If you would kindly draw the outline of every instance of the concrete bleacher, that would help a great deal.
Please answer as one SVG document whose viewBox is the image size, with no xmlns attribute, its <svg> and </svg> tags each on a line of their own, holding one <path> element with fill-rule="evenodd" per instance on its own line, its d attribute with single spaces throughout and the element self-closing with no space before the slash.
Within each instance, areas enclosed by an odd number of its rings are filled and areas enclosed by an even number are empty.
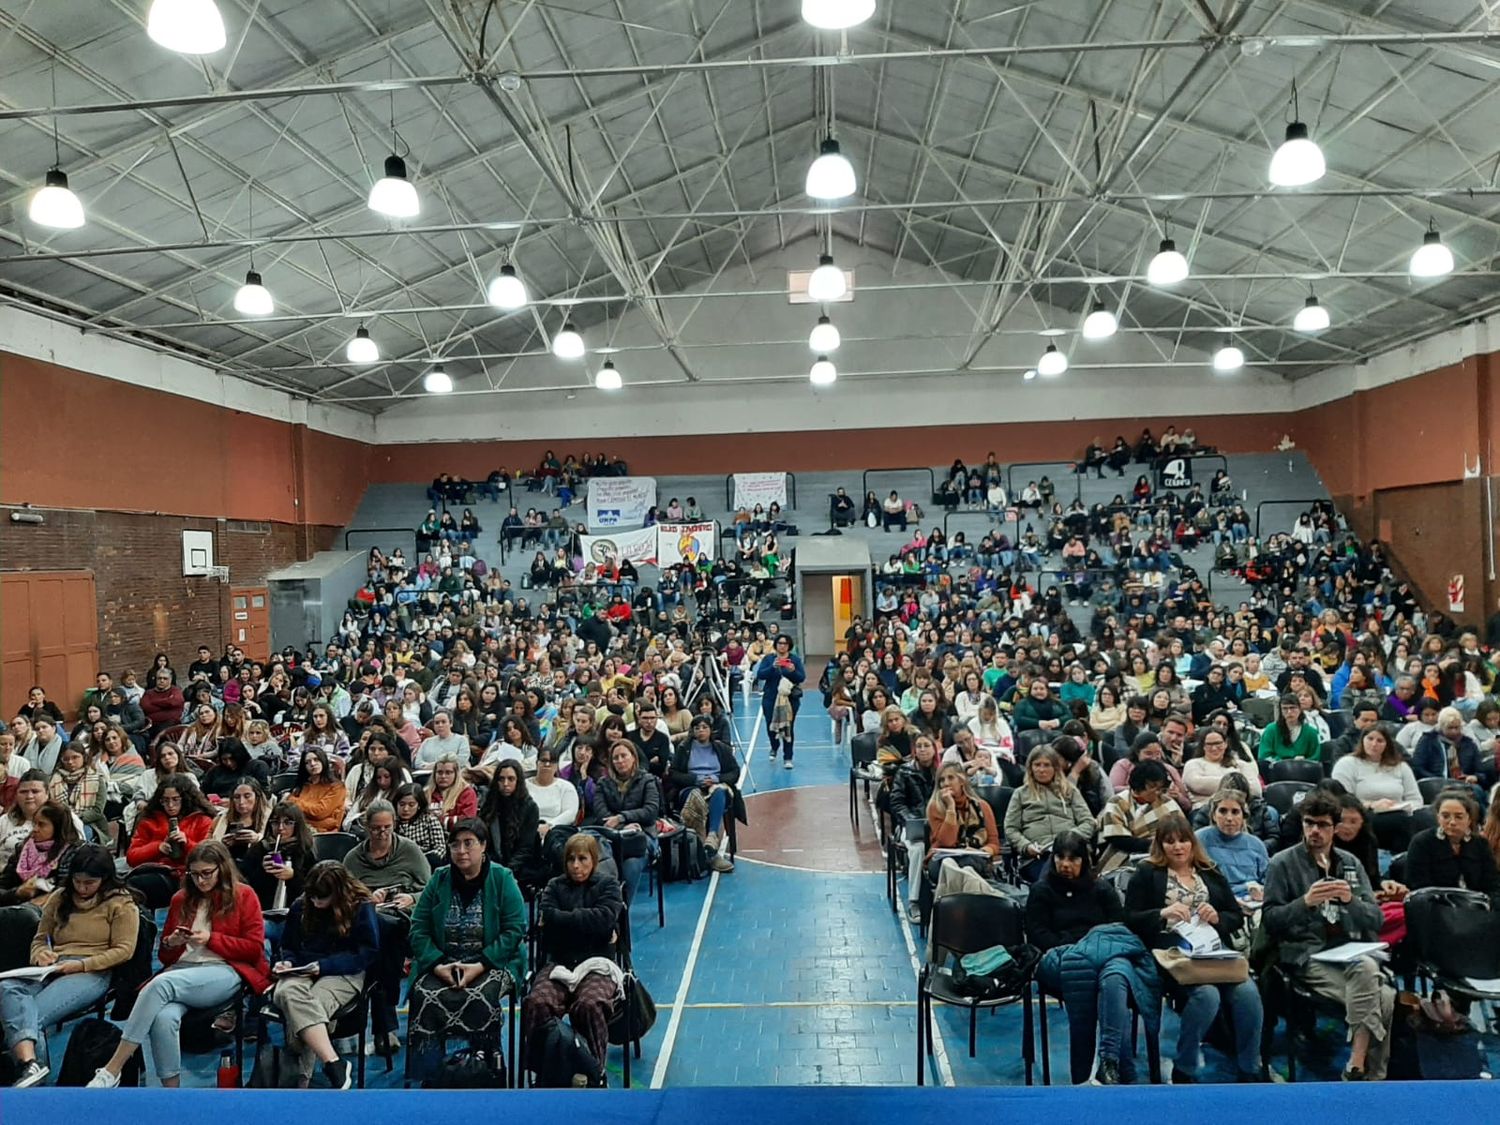
<svg viewBox="0 0 1500 1125">
<path fill-rule="evenodd" d="M 1304 453 L 1296 451 L 1227 456 L 1233 486 L 1255 523 L 1257 505 L 1265 501 L 1326 499 L 1329 495 Z M 413 549 L 413 532 L 430 507 L 424 483 L 370 485 L 349 528 L 351 549 Z M 502 565 L 498 543 L 500 523 L 512 504 L 523 514 L 532 506 L 546 513 L 557 507 L 556 497 L 527 491 L 525 485 L 513 482 L 509 500 L 478 499 L 472 506 L 483 530 L 475 552 L 517 587 L 534 551 L 511 549 Z M 903 499 L 915 500 L 925 509 L 924 529 L 947 524 L 949 535 L 961 530 L 975 544 L 991 525 L 985 513 L 962 509 L 948 514 L 931 503 L 929 471 L 921 470 L 870 470 L 867 486 L 883 498 L 893 487 Z M 796 473 L 796 505 L 787 504 L 786 516 L 803 537 L 829 529 L 829 495 L 842 485 L 859 505 L 864 494 L 866 474 L 855 471 Z M 1049 474 L 1064 506 L 1080 493 L 1086 507 L 1110 501 L 1117 493 L 1127 494 L 1145 466 L 1129 465 L 1123 478 L 1106 469 L 1106 479 L 1075 475 L 1067 461 L 1045 466 L 1016 466 L 1013 474 L 1016 492 L 1029 481 Z M 727 506 L 724 475 L 658 476 L 658 498 L 663 509 L 674 496 L 683 502 L 695 496 L 707 517 L 718 520 L 722 529 L 731 523 L 733 510 Z M 904 541 L 901 534 L 857 525 L 843 529 L 843 534 L 865 539 L 877 567 Z M 1261 537 L 1288 529 L 1307 504 L 1266 506 L 1261 523 Z M 1211 579 L 1215 602 L 1233 605 L 1249 595 L 1249 588 L 1229 575 L 1216 574 Z M 1213 564 L 1213 541 L 1207 540 L 1183 559 L 1207 579 Z M 1195 477 L 1206 489 L 1218 462 L 1207 459 L 1195 463 Z M 565 512 L 573 525 L 586 519 L 581 498 Z M 655 567 L 643 567 L 642 578 L 648 584 L 656 583 Z M 941 481 L 947 466 L 933 466 L 933 473 Z M 797 537 L 784 538 L 784 547 L 796 547 Z M 1039 535 L 1046 533 L 1044 521 L 1033 523 Z M 1004 531 L 1014 536 L 1015 525 L 1005 524 Z M 1047 559 L 1043 567 L 1052 568 L 1057 560 Z"/>
</svg>

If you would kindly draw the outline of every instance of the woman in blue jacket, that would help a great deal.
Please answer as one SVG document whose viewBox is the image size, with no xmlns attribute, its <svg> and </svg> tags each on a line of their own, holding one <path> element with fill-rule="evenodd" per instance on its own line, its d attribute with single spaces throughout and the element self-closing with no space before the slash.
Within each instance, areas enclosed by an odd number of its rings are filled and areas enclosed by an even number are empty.
<svg viewBox="0 0 1500 1125">
<path fill-rule="evenodd" d="M 330 1031 L 336 1013 L 362 991 L 367 972 L 374 967 L 378 951 L 378 922 L 368 889 L 335 860 L 316 863 L 306 877 L 302 896 L 289 907 L 280 954 L 270 972 L 274 981 L 271 1001 L 284 1017 L 287 1046 L 294 1051 L 299 1043 L 299 1086 L 308 1087 L 315 1059 L 320 1063 L 332 1089 L 347 1090 L 352 1084 L 351 1066 L 332 1046 Z"/>
<path fill-rule="evenodd" d="M 762 709 L 769 735 L 772 761 L 782 752 L 786 769 L 793 769 L 795 719 L 802 697 L 801 685 L 807 677 L 802 659 L 792 651 L 792 639 L 784 633 L 776 638 L 774 651 L 761 659 L 755 670 L 755 679 L 764 682 Z M 790 685 L 784 690 L 783 683 Z"/>
</svg>

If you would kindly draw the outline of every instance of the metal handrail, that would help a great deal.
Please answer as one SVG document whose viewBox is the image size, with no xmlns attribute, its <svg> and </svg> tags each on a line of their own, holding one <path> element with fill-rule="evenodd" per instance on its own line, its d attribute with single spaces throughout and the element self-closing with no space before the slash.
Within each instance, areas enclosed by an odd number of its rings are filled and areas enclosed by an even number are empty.
<svg viewBox="0 0 1500 1125">
<path fill-rule="evenodd" d="M 417 530 L 410 527 L 377 527 L 375 528 L 360 528 L 348 529 L 344 534 L 344 546 L 346 551 L 350 549 L 350 537 L 354 535 L 367 534 L 398 534 L 411 537 L 413 541 L 413 555 L 419 553 L 417 546 Z"/>
<path fill-rule="evenodd" d="M 935 472 L 931 466 L 911 466 L 906 467 L 879 469 L 867 469 L 862 474 L 861 497 L 860 503 L 863 504 L 864 498 L 870 491 L 868 484 L 871 474 L 919 473 L 924 471 L 929 477 L 929 485 L 927 503 L 931 503 L 931 497 L 936 494 Z"/>
<path fill-rule="evenodd" d="M 1008 498 L 1013 504 L 1017 496 L 1014 484 L 1016 469 L 1043 468 L 1064 468 L 1075 481 L 1075 498 L 1081 500 L 1081 475 L 1077 471 L 1078 461 L 1060 461 L 1058 462 L 1025 462 L 1008 465 L 1006 469 L 1006 481 Z"/>
<path fill-rule="evenodd" d="M 1281 498 L 1260 501 L 1256 506 L 1255 527 L 1255 538 L 1259 541 L 1261 537 L 1262 510 L 1268 506 L 1300 505 L 1307 508 L 1328 498 L 1320 497 L 1311 499 Z"/>
</svg>

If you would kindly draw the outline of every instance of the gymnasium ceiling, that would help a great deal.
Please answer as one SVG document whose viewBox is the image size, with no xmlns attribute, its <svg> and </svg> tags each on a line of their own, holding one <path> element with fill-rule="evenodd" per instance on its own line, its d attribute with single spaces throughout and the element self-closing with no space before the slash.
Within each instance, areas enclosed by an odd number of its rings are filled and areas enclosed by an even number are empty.
<svg viewBox="0 0 1500 1125">
<path fill-rule="evenodd" d="M 1209 353 L 1233 330 L 1250 363 L 1294 379 L 1485 315 L 1495 307 L 1500 214 L 1500 0 L 881 0 L 870 22 L 842 34 L 814 31 L 788 0 L 221 0 L 227 47 L 201 59 L 169 52 L 145 35 L 146 0 L 0 0 L 0 300 L 196 359 L 258 383 L 375 413 L 415 395 L 434 356 L 500 390 L 515 357 L 542 354 L 566 316 L 586 331 L 634 309 L 687 378 L 713 380 L 712 354 L 676 351 L 676 338 L 699 293 L 714 301 L 721 272 L 801 248 L 810 269 L 829 238 L 889 264 L 883 282 L 899 284 L 905 266 L 940 269 L 955 288 L 925 286 L 913 300 L 971 302 L 973 354 L 1023 308 L 1069 333 L 1096 297 L 1122 307 L 1122 331 L 1145 334 L 1165 359 L 1178 347 Z M 1287 124 L 1294 79 L 1302 116 L 1326 153 L 1329 173 L 1310 189 L 1269 189 L 1266 165 Z M 833 209 L 812 207 L 801 182 L 829 117 L 859 177 L 858 196 Z M 366 196 L 392 146 L 391 118 L 423 204 L 420 218 L 396 224 L 366 209 Z M 89 215 L 83 229 L 56 233 L 30 223 L 26 202 L 54 162 L 54 123 L 61 164 Z M 1454 252 L 1458 269 L 1437 283 L 1412 282 L 1405 263 L 1431 222 Z M 1166 231 L 1188 252 L 1193 275 L 1170 292 L 1146 284 L 1145 263 Z M 511 260 L 537 300 L 508 315 L 484 304 L 484 284 Z M 273 318 L 244 318 L 231 304 L 252 260 L 278 302 Z M 1293 332 L 1290 318 L 1311 291 L 1330 309 L 1334 326 L 1316 338 Z M 362 323 L 382 347 L 380 365 L 352 367 L 343 348 Z M 785 304 L 785 274 L 759 274 L 763 300 Z"/>
</svg>

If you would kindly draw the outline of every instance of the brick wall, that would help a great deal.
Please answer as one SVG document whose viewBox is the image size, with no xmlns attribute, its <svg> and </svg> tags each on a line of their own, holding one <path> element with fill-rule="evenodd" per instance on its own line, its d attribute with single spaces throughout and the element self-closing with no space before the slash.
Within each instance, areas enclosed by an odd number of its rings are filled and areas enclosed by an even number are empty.
<svg viewBox="0 0 1500 1125">
<path fill-rule="evenodd" d="M 168 652 L 175 667 L 186 668 L 200 642 L 220 652 L 228 636 L 228 584 L 181 575 L 181 531 L 202 530 L 215 532 L 215 562 L 230 568 L 232 585 L 259 585 L 267 573 L 332 547 L 337 529 L 324 526 L 305 527 L 278 522 L 250 525 L 255 531 L 229 530 L 236 525 L 211 519 L 114 512 L 43 509 L 44 524 L 0 524 L 0 568 L 7 570 L 92 570 L 95 576 L 101 665 L 116 673 L 127 666 L 143 671 L 156 651 Z"/>
</svg>

